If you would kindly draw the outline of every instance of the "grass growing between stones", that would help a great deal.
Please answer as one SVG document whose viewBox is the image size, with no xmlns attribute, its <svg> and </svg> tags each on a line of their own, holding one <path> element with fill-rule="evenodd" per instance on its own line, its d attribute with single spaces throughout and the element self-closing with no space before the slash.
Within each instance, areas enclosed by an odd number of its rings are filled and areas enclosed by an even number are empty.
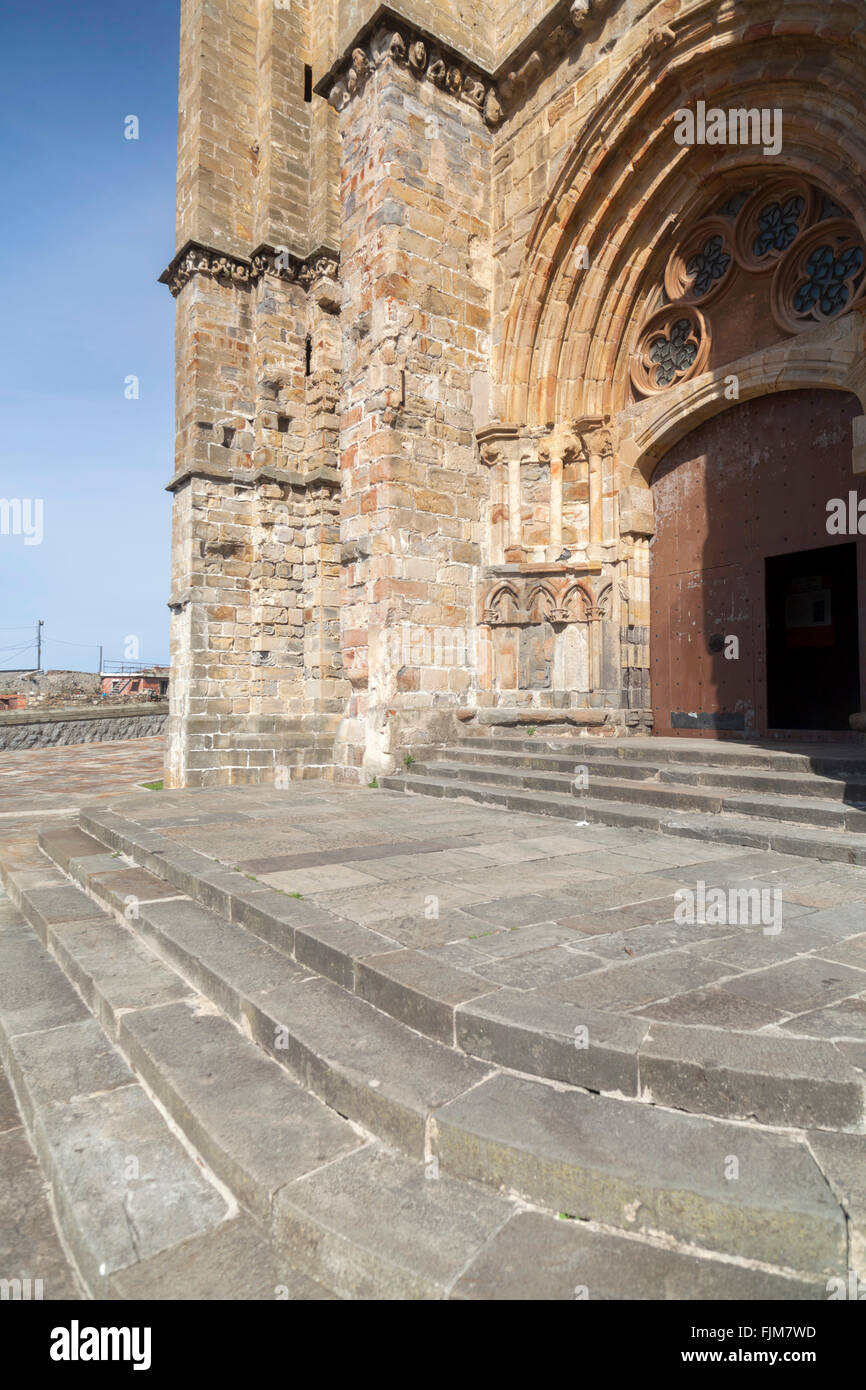
<svg viewBox="0 0 866 1390">
<path fill-rule="evenodd" d="M 152 782 L 139 784 L 142 788 L 154 791 L 160 791 L 164 789 L 164 784 L 162 780 Z"/>
</svg>

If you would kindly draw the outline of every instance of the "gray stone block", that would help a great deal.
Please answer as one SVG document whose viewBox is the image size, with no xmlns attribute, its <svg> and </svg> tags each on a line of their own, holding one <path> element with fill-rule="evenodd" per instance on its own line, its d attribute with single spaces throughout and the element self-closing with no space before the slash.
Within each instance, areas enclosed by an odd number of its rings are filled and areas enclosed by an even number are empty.
<svg viewBox="0 0 866 1390">
<path fill-rule="evenodd" d="M 72 1101 L 133 1084 L 136 1078 L 95 1019 L 88 1018 L 82 1021 L 13 1038 L 8 1045 L 6 1063 L 20 1095 L 24 1115 L 31 1129 L 39 1112 L 51 1107 L 67 1105 Z"/>
<path fill-rule="evenodd" d="M 247 1214 L 241 1214 L 162 1253 L 115 1273 L 108 1282 L 107 1296 L 112 1299 L 157 1301 L 317 1301 L 334 1299 L 334 1294 L 289 1266 L 282 1252 L 275 1250 L 264 1231 Z"/>
<path fill-rule="evenodd" d="M 516 1077 L 498 1074 L 437 1112 L 438 1148 L 442 1171 L 514 1190 L 545 1207 L 634 1232 L 659 1233 L 699 1247 L 816 1275 L 838 1273 L 846 1263 L 845 1218 L 806 1148 L 782 1136 L 626 1101 L 561 1090 Z"/>
<path fill-rule="evenodd" d="M 0 930 L 0 1039 L 7 1040 L 15 1035 L 48 1029 L 89 1018 L 88 1008 L 28 925 L 22 924 Z"/>
<path fill-rule="evenodd" d="M 831 1189 L 845 1210 L 848 1220 L 849 1246 L 849 1267 L 861 1282 L 866 1285 L 866 1134 L 811 1133 L 807 1136 L 810 1148 L 826 1177 Z"/>
<path fill-rule="evenodd" d="M 352 1127 L 295 1083 L 222 1016 L 198 1013 L 184 1003 L 124 1015 L 121 1021 L 121 1041 L 134 1065 L 196 1149 L 245 1206 L 263 1220 L 269 1219 L 272 1196 L 280 1186 L 356 1147 L 361 1142 Z"/>
<path fill-rule="evenodd" d="M 465 1300 L 550 1301 L 723 1300 L 776 1301 L 825 1299 L 825 1281 L 812 1281 L 746 1268 L 733 1263 L 662 1248 L 539 1212 L 518 1212 L 487 1244 L 454 1286 L 452 1298 Z"/>
<path fill-rule="evenodd" d="M 41 1164 L 52 1186 L 58 1218 L 66 1240 L 92 1292 L 101 1291 L 111 1273 L 157 1253 L 218 1224 L 226 1216 L 226 1202 L 204 1176 L 137 1084 L 81 1100 L 72 1100 L 65 1106 L 36 1111 L 33 1133 Z"/>
<path fill-rule="evenodd" d="M 251 996 L 242 1006 L 258 1042 L 327 1104 L 411 1156 L 421 1157 L 424 1151 L 425 1125 L 428 1113 L 480 1081 L 490 1069 L 413 1031 L 327 980 L 317 979 Z"/>
<path fill-rule="evenodd" d="M 190 986 L 158 959 L 128 931 L 107 916 L 89 921 L 64 923 L 50 928 L 50 944 L 61 966 L 108 1032 L 115 1034 L 117 1015 L 124 1010 L 150 1007 L 181 998 L 191 993 Z"/>
<path fill-rule="evenodd" d="M 309 978 L 309 972 L 282 953 L 239 927 L 189 900 L 143 905 L 140 910 L 136 929 L 146 934 L 150 933 L 168 959 L 202 992 L 233 1018 L 239 1019 L 242 999 L 247 993 L 266 990 L 283 983 Z"/>
<path fill-rule="evenodd" d="M 286 1187 L 277 1196 L 274 1228 L 280 1241 L 303 1272 L 333 1288 L 343 1299 L 441 1300 L 475 1254 L 504 1223 L 513 1209 L 509 1202 L 482 1189 L 444 1177 L 431 1180 L 422 1167 L 372 1145 L 310 1177 Z"/>
<path fill-rule="evenodd" d="M 491 985 L 482 978 L 414 950 L 398 950 L 357 960 L 355 987 L 358 994 L 388 1014 L 430 1037 L 449 1044 L 454 1042 L 455 1008 L 467 1000 L 490 993 Z"/>
<path fill-rule="evenodd" d="M 655 1024 L 640 1049 L 640 1078 L 643 1097 L 661 1105 L 723 1117 L 755 1119 L 762 1124 L 801 1128 L 812 1127 L 827 1128 L 860 1126 L 864 1119 L 864 1085 L 862 1076 L 844 1060 L 830 1043 L 757 1035 L 731 1033 L 718 1029 Z"/>
<path fill-rule="evenodd" d="M 638 1083 L 637 1051 L 650 1026 L 646 1020 L 608 1014 L 532 992 L 503 989 L 457 1009 L 456 1028 L 458 1045 L 470 1054 L 505 1067 L 595 1089 L 637 1096 Z"/>
<path fill-rule="evenodd" d="M 387 936 L 349 920 L 336 919 L 328 914 L 328 920 L 320 925 L 309 925 L 297 929 L 295 937 L 295 956 L 299 962 L 350 991 L 354 989 L 358 962 L 366 956 L 375 956 L 394 948 L 395 943 Z"/>
<path fill-rule="evenodd" d="M 83 1298 L 76 1277 L 63 1250 L 54 1222 L 41 1170 L 23 1129 L 19 1128 L 0 1135 L 0 1277 L 9 1281 L 21 1280 L 21 1292 L 29 1288 L 31 1297 L 39 1296 L 46 1301 L 77 1300 Z"/>
</svg>

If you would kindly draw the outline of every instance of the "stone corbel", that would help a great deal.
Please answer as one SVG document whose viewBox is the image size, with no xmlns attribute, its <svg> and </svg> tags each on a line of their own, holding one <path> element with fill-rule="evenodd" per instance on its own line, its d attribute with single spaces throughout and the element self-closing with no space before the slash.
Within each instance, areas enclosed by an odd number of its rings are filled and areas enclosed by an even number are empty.
<svg viewBox="0 0 866 1390">
<path fill-rule="evenodd" d="M 541 56 L 537 50 L 533 50 L 518 68 L 509 72 L 506 77 L 500 84 L 500 90 L 504 98 L 508 101 L 512 101 L 521 94 L 540 73 L 542 66 Z"/>
<path fill-rule="evenodd" d="M 444 44 L 431 48 L 428 35 L 414 28 L 404 16 L 383 14 L 382 21 L 374 28 L 365 29 L 349 54 L 345 55 L 316 86 L 316 91 L 325 96 L 338 113 L 362 90 L 373 71 L 388 60 L 406 68 L 419 80 L 427 82 L 477 110 L 489 127 L 497 126 L 504 115 L 496 90 L 496 85 L 489 74 L 458 52 Z"/>
<path fill-rule="evenodd" d="M 620 535 L 627 536 L 652 537 L 655 533 L 652 496 L 649 488 L 627 487 L 620 490 L 619 497 L 619 508 L 620 514 L 619 525 Z"/>
</svg>

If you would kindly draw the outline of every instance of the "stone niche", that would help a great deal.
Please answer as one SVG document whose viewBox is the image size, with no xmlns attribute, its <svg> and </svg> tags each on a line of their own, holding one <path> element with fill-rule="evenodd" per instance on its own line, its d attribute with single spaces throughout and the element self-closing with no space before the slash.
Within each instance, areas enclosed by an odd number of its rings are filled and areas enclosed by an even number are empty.
<svg viewBox="0 0 866 1390">
<path fill-rule="evenodd" d="M 563 572 L 562 567 L 528 566 L 500 566 L 489 571 L 480 624 L 488 633 L 488 660 L 482 664 L 482 684 L 499 700 L 528 699 L 532 692 L 543 692 L 540 702 L 582 708 L 620 704 L 619 626 L 615 618 L 615 597 L 613 581 L 599 572 Z"/>
</svg>

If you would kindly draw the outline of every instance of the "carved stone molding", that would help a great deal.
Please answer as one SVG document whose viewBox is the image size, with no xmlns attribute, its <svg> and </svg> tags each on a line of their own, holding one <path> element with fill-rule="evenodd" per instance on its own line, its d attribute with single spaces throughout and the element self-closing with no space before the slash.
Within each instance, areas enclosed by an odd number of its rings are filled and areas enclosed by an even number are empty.
<svg viewBox="0 0 866 1390">
<path fill-rule="evenodd" d="M 490 583 L 484 599 L 481 620 L 483 624 L 492 627 L 519 627 L 536 625 L 545 621 L 555 626 L 573 623 L 586 623 L 598 621 L 610 615 L 612 596 L 612 583 L 601 581 L 596 589 L 588 577 L 551 572 L 546 574 L 517 574 L 499 575 Z"/>
<path fill-rule="evenodd" d="M 388 59 L 411 70 L 418 79 L 427 81 L 476 108 L 490 127 L 497 126 L 511 107 L 571 48 L 586 41 L 590 30 L 598 31 L 614 0 L 560 0 L 493 72 L 486 70 L 390 8 L 383 5 L 368 25 L 358 33 L 354 45 L 315 86 L 316 92 L 325 96 L 338 112 L 362 90 L 371 73 Z M 666 48 L 676 37 L 669 25 L 652 32 L 653 50 Z"/>
<path fill-rule="evenodd" d="M 331 106 L 339 112 L 363 89 L 370 75 L 388 61 L 406 69 L 420 81 L 428 82 L 478 112 L 488 126 L 496 127 L 504 115 L 494 80 L 479 67 L 447 45 L 434 40 L 430 36 L 401 17 L 386 17 L 378 25 L 362 33 L 357 44 L 317 87 L 317 91 L 324 91 Z"/>
<path fill-rule="evenodd" d="M 214 248 L 190 241 L 180 250 L 159 278 L 159 283 L 166 284 L 174 298 L 195 275 L 204 275 L 208 277 L 242 285 L 250 284 L 251 263 L 247 258 L 222 252 Z"/>
<path fill-rule="evenodd" d="M 507 109 L 517 102 L 552 66 L 564 54 L 574 47 L 577 42 L 586 42 L 587 33 L 597 21 L 602 21 L 611 6 L 611 0 L 561 0 L 495 74 L 500 96 Z"/>
<path fill-rule="evenodd" d="M 249 258 L 221 251 L 190 240 L 181 249 L 159 278 L 159 283 L 166 284 L 174 298 L 197 274 L 240 286 L 255 285 L 264 275 L 274 275 L 284 280 L 300 284 L 304 289 L 316 291 L 323 284 L 323 308 L 339 307 L 338 293 L 335 289 L 339 270 L 339 255 L 323 247 L 304 258 L 299 258 L 285 249 L 264 244 L 257 248 Z"/>
<path fill-rule="evenodd" d="M 489 467 L 502 463 L 549 463 L 551 459 L 564 462 L 580 459 L 585 461 L 594 456 L 607 457 L 615 451 L 608 417 L 586 417 L 570 422 L 561 422 L 544 429 L 522 429 L 517 426 L 498 424 L 490 425 L 476 431 L 480 462 Z"/>
<path fill-rule="evenodd" d="M 303 473 L 297 470 L 267 465 L 248 468 L 231 466 L 211 461 L 207 463 L 189 465 L 179 470 L 165 487 L 166 491 L 174 493 L 191 480 L 202 479 L 247 488 L 252 488 L 271 483 L 302 490 L 308 490 L 319 486 L 337 489 L 341 486 L 342 479 L 339 469 L 320 466 Z"/>
</svg>

